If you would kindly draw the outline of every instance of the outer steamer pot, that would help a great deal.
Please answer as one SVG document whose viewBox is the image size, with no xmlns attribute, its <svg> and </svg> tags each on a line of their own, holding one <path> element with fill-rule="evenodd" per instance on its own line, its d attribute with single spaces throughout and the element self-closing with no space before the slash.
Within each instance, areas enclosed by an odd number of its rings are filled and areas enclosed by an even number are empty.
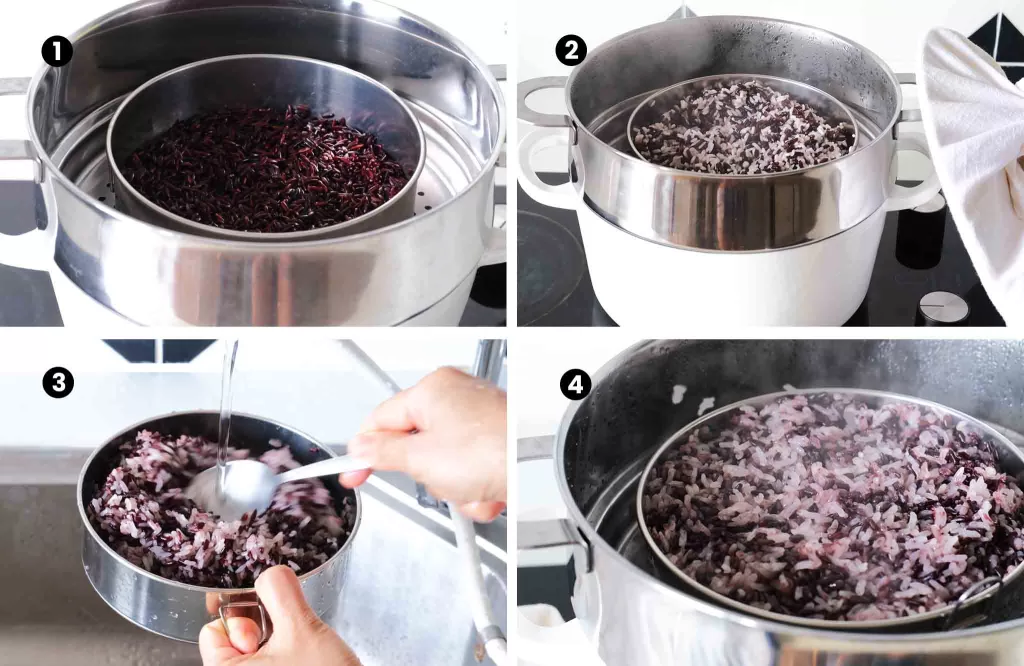
<svg viewBox="0 0 1024 666">
<path fill-rule="evenodd" d="M 657 446 L 695 419 L 702 399 L 713 396 L 720 405 L 780 390 L 785 383 L 802 389 L 846 385 L 911 395 L 957 409 L 990 423 L 1019 448 L 1024 442 L 1023 382 L 1017 370 L 1024 359 L 1024 344 L 1019 341 L 772 341 L 655 341 L 638 344 L 617 356 L 595 374 L 592 393 L 567 409 L 547 456 L 553 455 L 558 487 L 569 517 L 561 520 L 519 523 L 519 549 L 570 547 L 575 577 L 572 602 L 576 620 L 550 629 L 527 625 L 520 631 L 519 652 L 524 659 L 540 664 L 575 663 L 641 666 L 972 666 L 1015 666 L 1024 662 L 1024 596 L 1019 581 L 1008 586 L 986 602 L 953 617 L 891 631 L 829 631 L 770 621 L 718 604 L 661 568 L 639 530 L 636 515 L 636 484 Z M 673 386 L 687 386 L 682 404 L 673 404 Z"/>
<path fill-rule="evenodd" d="M 144 325 L 291 326 L 457 324 L 467 301 L 475 272 L 482 263 L 503 261 L 503 231 L 494 229 L 494 173 L 504 142 L 504 104 L 498 84 L 488 67 L 454 37 L 419 18 L 382 3 L 341 0 L 144 0 L 107 14 L 70 36 L 76 51 L 71 63 L 58 69 L 44 67 L 30 83 L 22 79 L 0 80 L 0 94 L 27 94 L 29 140 L 0 143 L 0 158 L 34 160 L 47 204 L 47 228 L 16 236 L 0 236 L 0 264 L 53 272 L 53 263 L 81 292 L 130 321 Z M 252 53 L 294 56 L 342 65 L 375 79 L 399 95 L 419 122 L 426 142 L 426 163 L 417 184 L 416 215 L 382 229 L 365 230 L 338 238 L 292 242 L 265 242 L 211 238 L 165 229 L 133 217 L 111 204 L 105 141 L 106 127 L 123 98 L 154 77 L 197 60 Z"/>
<path fill-rule="evenodd" d="M 664 22 L 623 34 L 593 50 L 568 78 L 552 77 L 524 82 L 519 85 L 519 119 L 544 128 L 568 128 L 568 132 L 537 131 L 524 137 L 519 145 L 520 183 L 531 197 L 543 204 L 577 211 L 595 291 L 604 308 L 621 326 L 682 325 L 707 316 L 738 325 L 840 325 L 857 309 L 866 293 L 886 212 L 920 206 L 941 189 L 934 173 L 913 189 L 895 185 L 897 151 L 929 152 L 924 137 L 899 131 L 899 121 L 916 120 L 916 112 L 903 111 L 900 84 L 913 78 L 898 77 L 873 53 L 848 40 L 816 28 L 770 19 L 717 16 Z M 844 158 L 804 170 L 760 176 L 724 176 L 692 173 L 653 165 L 634 156 L 625 133 L 627 122 L 637 105 L 653 92 L 678 82 L 718 74 L 759 74 L 804 82 L 833 96 L 853 112 L 860 137 L 857 150 Z M 542 183 L 530 163 L 538 151 L 555 146 L 566 150 L 570 183 L 554 186 Z M 527 107 L 527 97 L 540 89 L 564 87 L 567 116 L 536 113 Z"/>
</svg>

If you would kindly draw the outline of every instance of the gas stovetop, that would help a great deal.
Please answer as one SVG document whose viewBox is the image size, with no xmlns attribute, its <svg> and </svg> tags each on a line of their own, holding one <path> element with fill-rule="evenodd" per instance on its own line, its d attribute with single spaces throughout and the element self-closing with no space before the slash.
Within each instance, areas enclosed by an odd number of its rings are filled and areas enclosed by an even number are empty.
<svg viewBox="0 0 1024 666">
<path fill-rule="evenodd" d="M 19 269 L 0 265 L 0 326 L 63 326 L 63 321 L 50 276 L 47 272 Z M 479 268 L 473 285 L 470 299 L 461 321 L 461 326 L 487 326 L 502 327 L 506 325 L 506 263 Z M 17 235 L 45 225 L 46 213 L 39 186 L 27 181 L 0 181 L 0 234 Z M 106 312 L 105 306 L 94 303 L 100 315 Z M 497 188 L 496 197 L 501 200 L 505 188 Z"/>
<path fill-rule="evenodd" d="M 919 326 L 918 307 L 924 297 L 935 292 L 949 292 L 962 298 L 970 308 L 967 326 L 1006 326 L 981 284 L 947 208 L 931 213 L 890 213 L 887 218 L 867 297 L 846 326 Z M 518 323 L 522 326 L 617 326 L 603 309 L 593 292 L 575 211 L 547 207 L 536 203 L 520 188 L 518 202 L 517 242 L 518 246 Z M 541 179 L 553 184 L 567 182 L 566 174 L 544 174 Z"/>
</svg>

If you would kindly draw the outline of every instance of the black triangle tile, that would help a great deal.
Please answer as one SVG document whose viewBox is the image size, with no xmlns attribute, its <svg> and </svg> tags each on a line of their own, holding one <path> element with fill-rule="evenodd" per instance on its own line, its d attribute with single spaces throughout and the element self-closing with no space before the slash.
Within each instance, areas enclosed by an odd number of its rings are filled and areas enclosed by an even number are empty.
<svg viewBox="0 0 1024 666">
<path fill-rule="evenodd" d="M 978 46 L 991 55 L 995 53 L 997 27 L 999 16 L 996 15 L 970 36 L 969 39 Z"/>
<path fill-rule="evenodd" d="M 997 59 L 1001 62 L 1024 62 L 1024 34 L 1012 23 L 1008 17 L 1004 15 L 1002 21 L 997 52 Z"/>
<path fill-rule="evenodd" d="M 143 340 L 134 339 L 130 340 L 104 340 L 106 344 L 128 361 L 132 363 L 154 363 L 156 358 L 155 345 L 155 340 Z"/>
<path fill-rule="evenodd" d="M 1003 66 L 1002 68 L 1009 80 L 1015 84 L 1024 78 L 1024 67 L 1011 67 Z"/>
<path fill-rule="evenodd" d="M 216 342 L 213 340 L 165 340 L 163 343 L 163 359 L 165 363 L 187 363 L 192 361 L 204 351 Z"/>
</svg>

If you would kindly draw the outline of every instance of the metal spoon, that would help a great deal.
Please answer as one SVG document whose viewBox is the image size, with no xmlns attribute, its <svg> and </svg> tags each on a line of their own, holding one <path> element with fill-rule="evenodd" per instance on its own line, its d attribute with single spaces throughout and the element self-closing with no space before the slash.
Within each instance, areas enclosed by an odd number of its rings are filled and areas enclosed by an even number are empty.
<svg viewBox="0 0 1024 666">
<path fill-rule="evenodd" d="M 268 510 L 278 486 L 284 483 L 311 478 L 335 475 L 370 468 L 367 464 L 350 455 L 346 455 L 317 462 L 278 474 L 267 465 L 257 460 L 251 459 L 227 461 L 221 494 L 217 492 L 218 467 L 213 467 L 202 472 L 193 478 L 184 494 L 206 511 L 228 521 L 238 520 L 248 513 L 254 512 L 258 514 Z"/>
</svg>

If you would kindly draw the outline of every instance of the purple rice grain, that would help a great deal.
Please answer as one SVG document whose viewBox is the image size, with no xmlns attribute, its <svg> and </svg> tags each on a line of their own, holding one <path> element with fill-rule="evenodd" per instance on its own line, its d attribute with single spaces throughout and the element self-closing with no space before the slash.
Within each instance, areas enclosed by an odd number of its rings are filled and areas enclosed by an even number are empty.
<svg viewBox="0 0 1024 666">
<path fill-rule="evenodd" d="M 168 130 L 146 142 L 120 165 L 128 183 L 153 204 L 186 219 L 226 230 L 271 233 L 306 231 L 346 222 L 378 208 L 400 192 L 410 179 L 401 164 L 388 154 L 375 135 L 349 126 L 344 119 L 326 115 L 315 118 L 307 106 L 289 106 L 283 111 L 270 108 L 233 108 L 197 115 L 175 123 Z"/>
<path fill-rule="evenodd" d="M 301 575 L 320 566 L 337 552 L 353 532 L 356 508 L 350 498 L 345 498 L 340 515 L 326 486 L 316 478 L 284 484 L 276 492 L 270 508 L 261 515 L 247 515 L 236 521 L 224 521 L 200 508 L 183 494 L 193 476 L 216 463 L 217 445 L 203 438 L 184 436 L 175 438 L 144 430 L 120 447 L 121 459 L 87 507 L 91 522 L 110 547 L 133 564 L 168 579 L 190 584 L 220 588 L 250 588 L 263 570 L 284 563 Z M 270 449 L 259 458 L 277 472 L 299 466 L 288 449 L 272 439 Z M 249 458 L 247 450 L 229 448 L 229 459 Z"/>
</svg>

